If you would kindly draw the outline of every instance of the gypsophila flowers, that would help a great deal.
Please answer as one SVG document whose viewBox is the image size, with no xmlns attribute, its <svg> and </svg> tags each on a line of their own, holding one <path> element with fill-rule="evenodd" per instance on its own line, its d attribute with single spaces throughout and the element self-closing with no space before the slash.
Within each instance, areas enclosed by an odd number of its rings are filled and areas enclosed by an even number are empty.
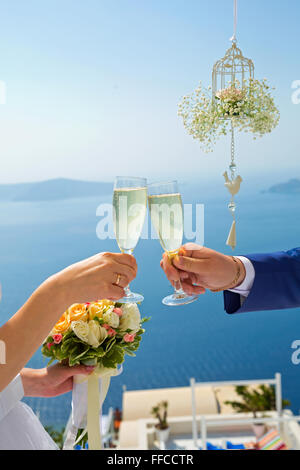
<svg viewBox="0 0 300 470">
<path fill-rule="evenodd" d="M 278 125 L 280 114 L 275 104 L 274 99 L 271 93 L 272 90 L 268 84 L 266 79 L 261 80 L 251 79 L 245 80 L 242 87 L 238 81 L 233 82 L 226 88 L 217 91 L 215 97 L 211 97 L 211 87 L 203 88 L 201 83 L 192 95 L 184 96 L 179 106 L 179 110 L 178 114 L 182 117 L 184 125 L 188 133 L 200 142 L 202 147 L 205 152 L 211 152 L 214 145 L 220 136 L 225 135 L 230 131 L 231 124 L 240 131 L 250 132 L 254 134 L 254 138 L 269 133 Z"/>
</svg>

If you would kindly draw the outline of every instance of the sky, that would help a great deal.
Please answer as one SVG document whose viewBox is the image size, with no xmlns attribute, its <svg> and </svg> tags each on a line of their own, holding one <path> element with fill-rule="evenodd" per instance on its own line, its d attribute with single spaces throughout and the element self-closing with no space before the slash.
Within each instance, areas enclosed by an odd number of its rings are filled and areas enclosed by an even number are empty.
<svg viewBox="0 0 300 470">
<path fill-rule="evenodd" d="M 1 160 L 0 183 L 42 180 L 59 177 L 89 180 L 112 180 L 115 175 L 141 175 L 151 179 L 180 177 L 210 181 L 222 174 L 229 164 L 230 138 L 223 138 L 210 155 L 203 154 L 196 141 L 187 135 L 177 114 L 177 106 L 183 95 L 193 92 L 200 80 L 210 86 L 212 65 L 228 50 L 233 29 L 233 0 L 0 0 L 0 80 L 6 83 L 6 104 L 0 104 L 0 150 Z M 237 139 L 237 160 L 239 171 L 243 176 L 276 174 L 277 180 L 287 177 L 300 176 L 299 155 L 299 136 L 300 106 L 292 103 L 292 82 L 300 79 L 299 0 L 239 0 L 237 39 L 243 53 L 254 61 L 256 78 L 267 77 L 276 88 L 275 95 L 281 114 L 280 124 L 272 134 L 254 142 L 249 135 L 238 134 Z"/>
</svg>

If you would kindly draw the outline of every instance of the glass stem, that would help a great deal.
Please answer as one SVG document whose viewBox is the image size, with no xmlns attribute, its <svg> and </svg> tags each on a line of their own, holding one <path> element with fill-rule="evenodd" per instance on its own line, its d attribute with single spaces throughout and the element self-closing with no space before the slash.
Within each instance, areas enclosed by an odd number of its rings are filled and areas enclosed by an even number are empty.
<svg viewBox="0 0 300 470">
<path fill-rule="evenodd" d="M 176 294 L 185 295 L 185 293 L 182 288 L 181 283 L 181 281 L 179 280 L 177 281 L 176 281 L 174 285 L 174 289 Z"/>
<path fill-rule="evenodd" d="M 186 296 L 186 295 L 182 288 L 181 281 L 179 280 L 175 282 L 174 286 L 175 294 L 179 295 L 180 296 Z M 173 258 L 178 254 L 178 250 L 176 250 L 172 252 L 168 252 L 168 255 L 169 259 L 171 262 L 172 263 Z"/>
<path fill-rule="evenodd" d="M 128 297 L 130 295 L 131 291 L 130 290 L 130 286 L 129 285 L 125 287 L 124 286 L 125 297 Z"/>
<path fill-rule="evenodd" d="M 125 297 L 129 297 L 131 293 L 130 286 L 130 284 L 128 284 L 125 288 L 124 286 Z M 133 250 L 132 249 L 130 250 L 121 250 L 122 252 L 123 253 L 132 255 L 133 254 Z"/>
</svg>

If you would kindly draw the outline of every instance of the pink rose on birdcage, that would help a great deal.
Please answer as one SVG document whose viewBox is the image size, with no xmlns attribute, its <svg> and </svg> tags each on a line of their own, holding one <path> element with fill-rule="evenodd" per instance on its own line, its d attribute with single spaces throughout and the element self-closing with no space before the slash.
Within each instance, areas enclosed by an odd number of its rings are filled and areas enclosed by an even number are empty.
<svg viewBox="0 0 300 470">
<path fill-rule="evenodd" d="M 241 89 L 231 86 L 230 87 L 219 90 L 216 94 L 216 98 L 220 99 L 222 101 L 234 102 L 234 103 L 245 100 L 245 91 Z"/>
</svg>

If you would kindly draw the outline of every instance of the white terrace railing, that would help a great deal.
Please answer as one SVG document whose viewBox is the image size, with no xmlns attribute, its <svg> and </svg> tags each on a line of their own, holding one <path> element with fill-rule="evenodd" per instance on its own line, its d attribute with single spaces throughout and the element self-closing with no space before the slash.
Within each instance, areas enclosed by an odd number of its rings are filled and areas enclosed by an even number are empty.
<svg viewBox="0 0 300 470">
<path fill-rule="evenodd" d="M 276 417 L 260 418 L 252 418 L 232 419 L 232 417 L 223 419 L 216 419 L 207 421 L 206 416 L 200 416 L 196 419 L 200 421 L 200 424 L 201 434 L 200 434 L 202 449 L 207 451 L 207 427 L 230 427 L 235 426 L 239 427 L 242 425 L 249 425 L 257 423 L 261 424 L 265 424 L 269 423 L 272 424 L 276 423 L 279 428 L 280 424 L 284 424 L 290 422 L 300 422 L 300 416 L 293 416 Z M 193 436 L 193 443 L 196 448 L 199 448 L 198 438 L 197 436 Z"/>
<path fill-rule="evenodd" d="M 198 428 L 200 428 L 200 434 L 202 447 L 205 451 L 207 447 L 207 427 L 220 427 L 247 425 L 258 423 L 277 423 L 278 428 L 280 428 L 280 424 L 291 421 L 298 422 L 300 421 L 300 416 L 282 416 L 282 397 L 281 374 L 276 372 L 274 379 L 241 380 L 233 381 L 205 382 L 196 382 L 194 378 L 190 379 L 192 398 L 192 424 L 193 442 L 195 447 L 198 447 Z M 275 416 L 271 418 L 245 418 L 233 419 L 232 415 L 228 418 L 222 414 L 222 419 L 209 419 L 208 421 L 206 416 L 197 416 L 196 409 L 196 387 L 210 386 L 211 387 L 238 386 L 261 385 L 259 384 L 271 385 L 275 386 L 276 408 Z"/>
</svg>

